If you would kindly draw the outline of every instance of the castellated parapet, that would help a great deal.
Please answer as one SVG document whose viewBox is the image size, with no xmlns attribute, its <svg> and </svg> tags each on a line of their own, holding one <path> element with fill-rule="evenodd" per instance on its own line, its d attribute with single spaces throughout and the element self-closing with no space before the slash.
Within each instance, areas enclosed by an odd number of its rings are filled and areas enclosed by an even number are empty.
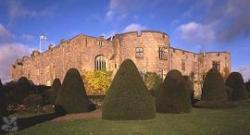
<svg viewBox="0 0 250 135">
<path fill-rule="evenodd" d="M 11 67 L 11 75 L 13 80 L 17 80 L 22 76 L 24 76 L 31 80 L 36 84 L 42 84 L 51 85 L 54 79 L 58 78 L 62 81 L 67 70 L 73 67 L 78 69 L 82 75 L 84 71 L 104 70 L 113 71 L 114 74 L 118 69 L 120 65 L 125 59 L 132 59 L 142 74 L 148 72 L 157 72 L 163 79 L 170 69 L 177 69 L 183 73 L 181 74 L 190 76 L 195 84 L 195 94 L 196 96 L 200 95 L 202 82 L 205 74 L 210 68 L 215 67 L 225 76 L 231 71 L 231 64 L 230 53 L 226 52 L 211 52 L 195 53 L 171 47 L 170 44 L 169 36 L 165 33 L 157 31 L 142 31 L 140 32 L 132 32 L 117 34 L 107 39 L 100 37 L 93 37 L 82 34 L 80 34 L 68 40 L 63 40 L 55 47 L 50 46 L 47 51 L 41 53 L 38 51 L 34 51 L 29 57 L 25 56 L 21 59 L 18 59 Z"/>
</svg>

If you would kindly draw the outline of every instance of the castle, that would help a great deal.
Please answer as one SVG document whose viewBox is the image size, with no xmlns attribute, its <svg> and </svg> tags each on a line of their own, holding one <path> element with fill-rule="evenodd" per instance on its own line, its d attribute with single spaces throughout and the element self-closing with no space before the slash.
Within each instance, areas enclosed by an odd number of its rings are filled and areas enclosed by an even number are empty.
<svg viewBox="0 0 250 135">
<path fill-rule="evenodd" d="M 34 51 L 33 52 L 30 57 L 25 56 L 21 59 L 17 59 L 15 63 L 11 67 L 11 76 L 13 80 L 17 80 L 22 76 L 24 76 L 31 80 L 36 84 L 42 84 L 51 85 L 54 79 L 58 78 L 62 81 L 67 70 L 73 67 L 78 69 L 81 74 L 85 71 L 104 70 L 116 72 L 118 70 L 119 66 L 125 59 L 132 59 L 141 73 L 152 72 L 158 73 L 163 79 L 170 69 L 177 69 L 182 72 L 183 75 L 188 75 L 194 83 L 195 89 L 195 95 L 197 96 L 201 94 L 201 86 L 206 72 L 213 67 L 219 70 L 224 77 L 231 71 L 231 64 L 230 53 L 226 52 L 209 52 L 195 53 L 171 47 L 169 37 L 166 33 L 157 31 L 142 31 L 138 32 L 134 31 L 134 32 L 121 33 L 106 39 L 103 36 L 99 37 L 93 37 L 81 34 L 78 35 L 68 40 L 63 40 L 56 46 L 49 46 L 48 50 L 44 52 Z"/>
</svg>

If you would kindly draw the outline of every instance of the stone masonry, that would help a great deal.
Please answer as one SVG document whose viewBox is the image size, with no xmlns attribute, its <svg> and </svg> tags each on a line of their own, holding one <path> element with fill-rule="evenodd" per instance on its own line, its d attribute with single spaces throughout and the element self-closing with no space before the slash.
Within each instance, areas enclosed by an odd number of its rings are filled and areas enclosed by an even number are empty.
<svg viewBox="0 0 250 135">
<path fill-rule="evenodd" d="M 24 76 L 31 80 L 36 84 L 40 84 L 51 85 L 54 79 L 58 78 L 62 81 L 67 70 L 73 67 L 78 69 L 82 75 L 84 71 L 104 70 L 116 72 L 120 64 L 126 59 L 132 59 L 142 74 L 148 72 L 157 72 L 163 79 L 170 69 L 178 69 L 184 75 L 190 76 L 195 85 L 195 95 L 198 96 L 201 94 L 201 86 L 206 72 L 213 67 L 217 68 L 224 77 L 231 71 L 231 61 L 229 52 L 209 52 L 195 53 L 171 47 L 170 45 L 169 36 L 165 33 L 157 31 L 142 31 L 140 32 L 132 32 L 117 34 L 107 39 L 103 37 L 93 37 L 81 34 L 78 35 L 68 40 L 62 40 L 56 47 L 49 46 L 48 50 L 44 52 L 35 51 L 29 56 L 25 56 L 21 59 L 17 59 L 15 63 L 11 67 L 11 75 L 13 80 L 17 80 L 22 76 Z"/>
</svg>

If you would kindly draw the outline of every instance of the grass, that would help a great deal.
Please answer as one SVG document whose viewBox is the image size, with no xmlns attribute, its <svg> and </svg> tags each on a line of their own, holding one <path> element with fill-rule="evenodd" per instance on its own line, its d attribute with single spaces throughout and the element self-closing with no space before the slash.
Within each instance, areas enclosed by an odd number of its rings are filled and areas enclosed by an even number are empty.
<svg viewBox="0 0 250 135">
<path fill-rule="evenodd" d="M 91 120 L 79 120 L 59 122 L 51 122 L 51 121 L 36 125 L 32 127 L 15 133 L 19 135 L 42 135 L 46 134 L 57 135 L 108 135 L 250 135 L 250 101 L 241 103 L 238 107 L 234 108 L 222 109 L 198 109 L 194 108 L 190 114 L 157 114 L 156 119 L 149 120 L 133 121 L 113 121 L 97 119 Z"/>
</svg>

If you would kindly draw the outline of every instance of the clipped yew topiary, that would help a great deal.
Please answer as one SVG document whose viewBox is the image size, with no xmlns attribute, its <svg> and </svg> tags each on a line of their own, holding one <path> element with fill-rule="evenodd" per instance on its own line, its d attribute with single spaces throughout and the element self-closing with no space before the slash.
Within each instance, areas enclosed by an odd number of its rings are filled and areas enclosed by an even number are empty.
<svg viewBox="0 0 250 135">
<path fill-rule="evenodd" d="M 1 86 L 0 89 L 0 116 L 7 116 L 8 112 L 7 114 L 7 104 L 5 95 L 3 90 Z M 1 124 L 1 120 L 0 122 Z"/>
<path fill-rule="evenodd" d="M 189 88 L 186 82 L 181 73 L 177 70 L 172 70 L 170 71 L 169 71 L 164 81 L 162 86 L 161 86 L 159 95 L 156 100 L 157 112 L 164 113 L 175 113 L 190 112 L 191 110 L 191 88 Z"/>
<path fill-rule="evenodd" d="M 56 98 L 58 94 L 58 92 L 59 92 L 62 85 L 60 80 L 57 78 L 53 81 L 53 83 L 51 87 L 47 92 L 47 96 L 48 96 L 49 103 L 54 104 L 55 104 Z"/>
<path fill-rule="evenodd" d="M 226 85 L 225 87 L 223 78 L 219 72 L 215 69 L 210 69 L 207 74 L 204 81 L 202 91 L 201 100 L 206 101 L 223 101 L 227 100 L 228 96 L 227 97 Z"/>
<path fill-rule="evenodd" d="M 1 79 L 0 80 L 0 88 L 4 86 L 3 85 Z"/>
<path fill-rule="evenodd" d="M 249 98 L 250 96 L 250 79 L 246 82 L 245 86 L 246 85 L 247 90 L 249 94 Z"/>
<path fill-rule="evenodd" d="M 103 103 L 102 112 L 102 117 L 103 119 L 112 120 L 138 120 L 151 119 L 155 117 L 155 103 L 153 98 L 150 94 L 145 85 L 136 66 L 135 65 L 131 60 L 127 59 L 121 65 L 115 76 L 111 85 L 107 92 Z"/>
<path fill-rule="evenodd" d="M 89 106 L 92 105 L 90 100 L 88 99 L 81 76 L 77 69 L 73 68 L 72 68 L 68 70 L 64 79 L 61 89 L 58 94 L 56 101 L 56 112 L 61 113 L 76 113 L 87 112 L 91 111 Z"/>
<path fill-rule="evenodd" d="M 243 100 L 248 98 L 248 93 L 246 88 L 241 74 L 237 72 L 232 72 L 228 77 L 226 81 L 226 85 L 230 87 L 231 89 L 232 87 L 232 93 L 231 91 L 230 99 L 235 101 L 239 100 Z"/>
</svg>

